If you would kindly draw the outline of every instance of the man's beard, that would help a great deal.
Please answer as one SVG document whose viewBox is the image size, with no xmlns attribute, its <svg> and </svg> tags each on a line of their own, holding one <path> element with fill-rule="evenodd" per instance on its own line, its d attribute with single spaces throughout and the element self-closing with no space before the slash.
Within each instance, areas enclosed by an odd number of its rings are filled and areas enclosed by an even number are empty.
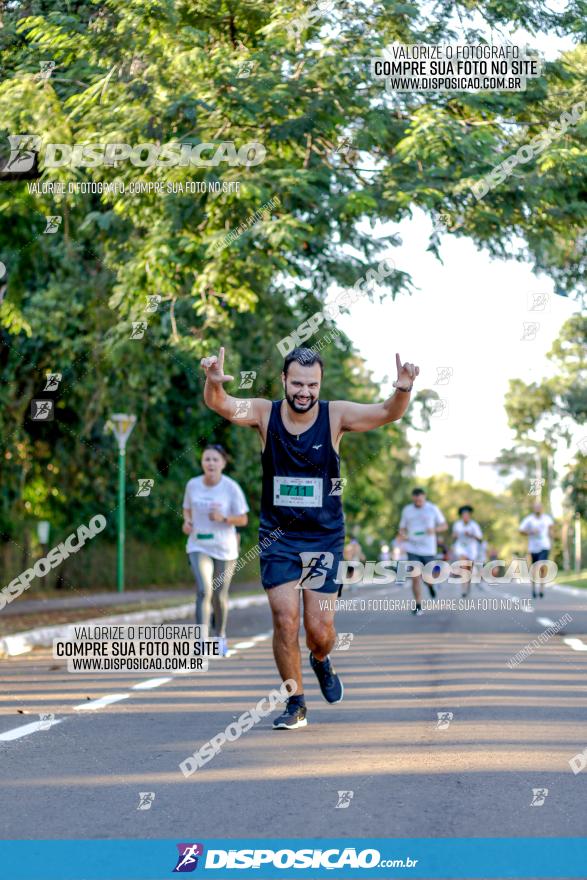
<svg viewBox="0 0 587 880">
<path fill-rule="evenodd" d="M 285 398 L 288 404 L 293 411 L 300 414 L 305 413 L 310 411 L 317 402 L 319 398 L 310 396 L 310 400 L 307 404 L 301 405 L 297 403 L 294 397 L 285 392 Z"/>
</svg>

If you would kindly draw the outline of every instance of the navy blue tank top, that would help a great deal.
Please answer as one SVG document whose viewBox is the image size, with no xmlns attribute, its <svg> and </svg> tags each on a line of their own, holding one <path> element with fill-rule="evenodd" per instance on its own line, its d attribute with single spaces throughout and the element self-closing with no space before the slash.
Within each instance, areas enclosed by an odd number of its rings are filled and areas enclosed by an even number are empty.
<svg viewBox="0 0 587 880">
<path fill-rule="evenodd" d="M 313 425 L 298 436 L 287 432 L 281 417 L 281 400 L 272 403 L 265 447 L 261 455 L 263 473 L 260 521 L 261 534 L 279 527 L 288 536 L 302 538 L 310 533 L 327 535 L 332 538 L 344 538 L 344 520 L 341 495 L 340 458 L 332 446 L 328 401 L 318 401 L 319 413 Z"/>
</svg>

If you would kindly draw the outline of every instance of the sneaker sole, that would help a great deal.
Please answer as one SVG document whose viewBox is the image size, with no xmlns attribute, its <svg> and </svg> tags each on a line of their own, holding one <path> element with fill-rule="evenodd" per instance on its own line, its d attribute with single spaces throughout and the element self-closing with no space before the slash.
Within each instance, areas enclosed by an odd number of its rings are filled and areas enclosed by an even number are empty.
<svg viewBox="0 0 587 880">
<path fill-rule="evenodd" d="M 305 718 L 298 721 L 293 725 L 288 725 L 284 723 L 280 724 L 274 724 L 273 727 L 274 730 L 282 729 L 291 730 L 307 726 L 307 719 Z"/>
</svg>

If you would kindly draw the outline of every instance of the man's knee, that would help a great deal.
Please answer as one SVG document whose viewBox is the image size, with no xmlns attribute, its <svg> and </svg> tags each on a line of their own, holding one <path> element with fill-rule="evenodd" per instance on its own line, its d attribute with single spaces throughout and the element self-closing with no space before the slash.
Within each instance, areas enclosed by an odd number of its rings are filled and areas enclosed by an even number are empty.
<svg viewBox="0 0 587 880">
<path fill-rule="evenodd" d="M 297 642 L 299 635 L 299 620 L 296 616 L 286 612 L 278 610 L 273 610 L 273 614 L 274 632 L 287 642 Z"/>
<path fill-rule="evenodd" d="M 319 622 L 306 622 L 306 641 L 309 648 L 323 648 L 329 651 L 335 639 L 334 623 L 330 621 L 326 622 L 323 621 Z"/>
</svg>

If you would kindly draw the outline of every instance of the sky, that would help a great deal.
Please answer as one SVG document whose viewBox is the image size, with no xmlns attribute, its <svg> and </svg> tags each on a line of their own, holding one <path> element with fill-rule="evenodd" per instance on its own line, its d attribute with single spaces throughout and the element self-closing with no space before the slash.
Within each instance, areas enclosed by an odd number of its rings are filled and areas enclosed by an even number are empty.
<svg viewBox="0 0 587 880">
<path fill-rule="evenodd" d="M 420 443 L 417 474 L 423 477 L 446 471 L 459 479 L 460 462 L 445 456 L 463 452 L 465 480 L 477 487 L 493 491 L 505 488 L 510 479 L 499 477 L 495 468 L 478 462 L 492 462 L 501 450 L 512 445 L 513 435 L 507 423 L 504 401 L 510 379 L 519 378 L 526 382 L 538 381 L 554 372 L 546 356 L 563 323 L 579 308 L 575 301 L 555 295 L 553 282 L 546 276 L 533 274 L 529 265 L 513 261 L 493 259 L 469 240 L 445 233 L 441 241 L 442 264 L 427 249 L 432 226 L 430 218 L 417 208 L 411 219 L 381 227 L 381 234 L 399 233 L 403 245 L 388 252 L 398 269 L 409 272 L 416 289 L 411 295 L 402 294 L 394 301 L 370 302 L 362 298 L 336 319 L 337 326 L 347 334 L 386 394 L 391 393 L 395 372 L 395 351 L 421 368 L 416 388 L 433 388 L 446 403 L 442 416 L 432 419 L 430 432 L 408 432 L 413 449 Z M 501 42 L 502 38 L 540 52 L 547 61 L 574 47 L 572 39 L 505 28 L 485 35 L 490 42 Z M 554 463 L 560 476 L 577 449 L 561 450 Z M 553 514 L 560 515 L 562 508 L 562 491 L 556 488 L 551 497 Z M 562 11 L 566 4 L 560 0 L 552 0 L 550 11 Z M 481 18 L 473 21 L 483 28 Z"/>
<path fill-rule="evenodd" d="M 447 405 L 441 416 L 432 419 L 430 433 L 410 431 L 409 442 L 421 444 L 417 474 L 424 477 L 444 471 L 459 479 L 459 462 L 444 456 L 461 452 L 468 456 L 464 466 L 466 480 L 479 488 L 494 490 L 505 485 L 492 466 L 480 465 L 479 461 L 493 461 L 502 449 L 511 445 L 513 435 L 508 426 L 503 402 L 510 377 L 534 382 L 554 373 L 546 355 L 565 320 L 577 310 L 577 302 L 554 294 L 554 284 L 545 276 L 535 276 L 527 264 L 494 259 L 467 240 L 448 233 L 441 237 L 442 264 L 427 249 L 432 222 L 423 212 L 416 211 L 413 218 L 390 229 L 400 234 L 402 245 L 389 251 L 397 267 L 410 273 L 416 289 L 411 295 L 402 294 L 394 301 L 370 302 L 364 297 L 351 306 L 348 314 L 339 316 L 335 321 L 351 340 L 387 396 L 395 376 L 395 353 L 420 366 L 417 389 L 432 388 Z"/>
</svg>

